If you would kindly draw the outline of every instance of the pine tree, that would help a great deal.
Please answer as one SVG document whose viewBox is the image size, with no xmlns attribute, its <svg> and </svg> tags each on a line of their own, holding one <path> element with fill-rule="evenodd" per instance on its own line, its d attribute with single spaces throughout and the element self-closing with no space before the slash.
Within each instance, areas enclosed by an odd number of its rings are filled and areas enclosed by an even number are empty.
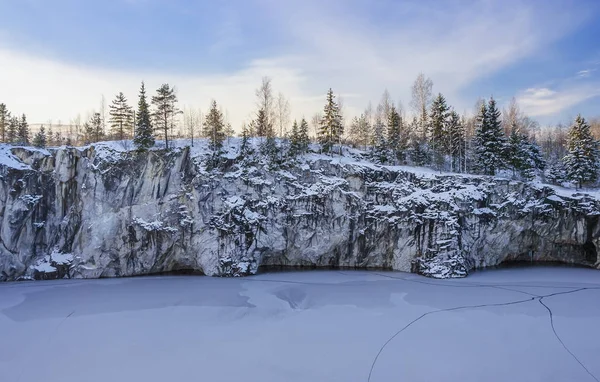
<svg viewBox="0 0 600 382">
<path fill-rule="evenodd" d="M 17 135 L 16 140 L 18 145 L 28 145 L 29 143 L 29 126 L 25 114 L 22 114 L 21 120 L 20 120 L 18 124 Z"/>
<path fill-rule="evenodd" d="M 429 133 L 430 147 L 434 158 L 434 162 L 438 170 L 442 169 L 445 161 L 444 158 L 448 150 L 447 127 L 449 108 L 443 95 L 440 93 L 433 101 L 429 118 Z"/>
<path fill-rule="evenodd" d="M 495 175 L 498 170 L 503 167 L 503 161 L 506 141 L 500 119 L 500 112 L 496 106 L 495 100 L 491 98 L 486 108 L 485 102 L 482 106 L 480 113 L 477 118 L 475 138 L 474 145 L 478 169 L 483 173 L 489 175 Z"/>
<path fill-rule="evenodd" d="M 449 114 L 448 121 L 448 131 L 447 129 L 448 136 L 447 140 L 449 144 L 448 150 L 451 157 L 451 170 L 460 172 L 462 167 L 464 168 L 466 156 L 465 148 L 466 136 L 465 126 L 462 122 L 460 117 L 456 111 L 452 110 Z"/>
<path fill-rule="evenodd" d="M 172 122 L 175 116 L 180 113 L 180 112 L 176 105 L 177 101 L 177 97 L 175 93 L 175 89 L 170 87 L 168 84 L 163 84 L 157 90 L 157 94 L 152 97 L 152 103 L 155 107 L 154 116 L 156 129 L 160 129 L 163 131 L 165 142 L 165 146 L 168 151 L 169 147 L 169 143 L 168 132 L 170 127 L 172 127 Z"/>
<path fill-rule="evenodd" d="M 45 131 L 45 127 L 42 125 L 39 130 L 34 137 L 33 144 L 35 147 L 44 148 L 46 147 L 47 141 L 46 133 Z"/>
<path fill-rule="evenodd" d="M 132 108 L 128 105 L 127 100 L 123 93 L 121 91 L 112 102 L 109 109 L 111 132 L 114 137 L 119 140 L 124 140 L 130 136 L 132 127 Z"/>
<path fill-rule="evenodd" d="M 7 131 L 9 127 L 10 119 L 10 113 L 7 108 L 7 107 L 4 103 L 0 103 L 0 138 L 1 142 L 7 142 Z"/>
<path fill-rule="evenodd" d="M 155 142 L 151 120 L 149 106 L 147 101 L 144 82 L 142 82 L 139 95 L 138 108 L 136 119 L 136 126 L 135 131 L 134 144 L 139 151 L 144 151 L 154 146 Z"/>
<path fill-rule="evenodd" d="M 401 162 L 405 161 L 405 152 L 407 144 L 406 139 L 403 133 L 403 126 L 402 119 L 395 106 L 392 105 L 389 113 L 388 120 L 387 141 L 387 145 L 390 149 L 396 161 Z"/>
<path fill-rule="evenodd" d="M 341 122 L 341 117 L 338 104 L 336 102 L 332 89 L 329 89 L 327 96 L 327 102 L 324 108 L 324 114 L 320 124 L 320 128 L 318 136 L 322 151 L 326 153 L 329 152 L 335 143 L 340 143 L 341 136 L 343 135 L 343 126 Z"/>
<path fill-rule="evenodd" d="M 222 147 L 225 136 L 225 131 L 224 133 L 225 126 L 222 112 L 218 108 L 217 103 L 213 99 L 211 107 L 208 113 L 206 114 L 203 128 L 204 128 L 205 135 L 209 138 L 209 148 L 213 151 L 213 155 L 217 155 L 220 151 Z"/>
<path fill-rule="evenodd" d="M 571 127 L 568 133 L 567 146 L 568 153 L 563 160 L 566 170 L 566 174 L 568 179 L 577 183 L 580 189 L 583 184 L 597 180 L 599 167 L 598 162 L 599 158 L 598 143 L 591 134 L 590 127 L 582 116 L 578 115 L 574 123 Z"/>
<path fill-rule="evenodd" d="M 15 116 L 10 118 L 6 135 L 6 142 L 9 143 L 14 144 L 17 140 L 17 139 L 19 128 L 20 123 L 18 117 Z"/>
</svg>

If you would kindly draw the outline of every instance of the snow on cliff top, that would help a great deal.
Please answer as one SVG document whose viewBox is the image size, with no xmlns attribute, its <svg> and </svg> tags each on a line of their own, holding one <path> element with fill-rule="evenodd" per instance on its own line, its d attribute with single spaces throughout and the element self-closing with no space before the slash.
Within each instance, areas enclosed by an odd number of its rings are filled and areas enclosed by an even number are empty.
<svg viewBox="0 0 600 382">
<path fill-rule="evenodd" d="M 343 156 L 335 153 L 328 155 L 317 153 L 318 145 L 311 144 L 310 148 L 313 152 L 307 153 L 301 158 L 304 163 L 311 163 L 319 161 L 327 161 L 332 164 L 346 165 L 367 168 L 374 170 L 385 169 L 396 172 L 400 171 L 412 173 L 423 179 L 434 179 L 441 176 L 456 176 L 472 178 L 484 177 L 481 175 L 458 173 L 440 171 L 429 168 L 403 165 L 395 166 L 379 165 L 365 158 L 366 151 L 348 147 L 342 147 Z M 135 149 L 132 140 L 125 141 L 105 141 L 75 148 L 82 151 L 94 147 L 97 156 L 103 161 L 111 163 L 116 163 L 122 153 Z M 22 170 L 30 169 L 30 166 L 20 160 L 11 150 L 15 148 L 22 148 L 43 153 L 45 155 L 50 155 L 49 150 L 26 146 L 14 146 L 6 144 L 0 144 L 0 164 L 10 168 Z M 578 190 L 534 181 L 531 185 L 538 188 L 550 187 L 559 197 L 580 198 L 586 195 L 600 199 L 600 189 L 582 189 Z M 208 139 L 194 139 L 193 146 L 190 139 L 176 139 L 169 142 L 171 148 L 180 149 L 189 146 L 192 157 L 202 157 L 210 154 Z M 223 157 L 233 160 L 237 157 L 242 138 L 238 137 L 230 137 L 223 142 Z M 257 150 L 264 138 L 249 138 L 249 145 Z M 156 141 L 156 146 L 151 150 L 160 150 L 165 148 L 165 141 Z M 51 150 L 65 148 L 65 146 L 49 148 Z M 498 175 L 497 178 L 509 179 Z"/>
</svg>

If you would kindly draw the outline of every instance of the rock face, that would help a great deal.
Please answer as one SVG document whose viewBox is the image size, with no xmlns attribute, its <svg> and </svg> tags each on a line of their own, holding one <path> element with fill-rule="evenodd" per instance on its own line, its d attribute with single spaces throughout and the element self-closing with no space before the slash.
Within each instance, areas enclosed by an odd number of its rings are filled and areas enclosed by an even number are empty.
<svg viewBox="0 0 600 382">
<path fill-rule="evenodd" d="M 0 280 L 76 277 L 86 278 L 127 276 L 179 271 L 221 276 L 244 276 L 265 269 L 285 267 L 329 267 L 380 268 L 415 272 L 434 277 L 463 277 L 473 268 L 493 266 L 509 261 L 552 261 L 598 267 L 600 202 L 589 194 L 558 193 L 554 188 L 496 178 L 451 174 L 436 174 L 418 168 L 380 166 L 352 157 L 306 155 L 292 164 L 276 168 L 259 159 L 237 161 L 234 155 L 225 155 L 214 169 L 207 170 L 207 154 L 186 147 L 169 152 L 159 150 L 142 153 L 115 150 L 109 145 L 84 148 L 62 148 L 50 151 L 3 147 L 0 153 L 5 159 L 0 165 Z"/>
</svg>

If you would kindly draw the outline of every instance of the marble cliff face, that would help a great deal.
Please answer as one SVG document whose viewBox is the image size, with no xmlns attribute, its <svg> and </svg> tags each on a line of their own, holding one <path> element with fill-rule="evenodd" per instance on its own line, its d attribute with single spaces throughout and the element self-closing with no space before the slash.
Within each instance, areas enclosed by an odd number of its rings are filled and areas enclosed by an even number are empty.
<svg viewBox="0 0 600 382">
<path fill-rule="evenodd" d="M 455 174 L 436 174 L 430 170 L 406 167 L 380 166 L 359 158 L 308 154 L 284 165 L 269 164 L 258 156 L 241 160 L 233 155 L 224 155 L 215 166 L 207 166 L 206 154 L 188 146 L 168 152 L 161 150 L 140 153 L 99 145 L 85 148 L 60 148 L 49 151 L 3 146 L 0 167 L 0 280 L 115 277 L 173 272 L 194 272 L 215 276 L 242 276 L 273 268 L 379 268 L 413 272 L 440 278 L 466 276 L 471 269 L 497 265 L 507 261 L 553 261 L 599 267 L 596 249 L 600 243 L 600 204 L 593 195 L 559 192 L 555 188 L 497 178 Z"/>
</svg>

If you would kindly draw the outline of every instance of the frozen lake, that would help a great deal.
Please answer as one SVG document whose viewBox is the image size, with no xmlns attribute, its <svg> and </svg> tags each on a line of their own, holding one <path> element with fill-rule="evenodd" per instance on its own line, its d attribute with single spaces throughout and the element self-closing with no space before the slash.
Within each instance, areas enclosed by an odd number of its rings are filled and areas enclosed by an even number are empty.
<svg viewBox="0 0 600 382">
<path fill-rule="evenodd" d="M 556 267 L 507 269 L 478 272 L 462 280 L 435 280 L 401 272 L 325 271 L 265 274 L 248 278 L 230 279 L 187 276 L 92 280 L 65 280 L 0 284 L 0 378 L 3 382 L 210 381 L 304 382 L 399 381 L 545 381 L 597 381 L 600 376 L 600 271 Z"/>
</svg>

